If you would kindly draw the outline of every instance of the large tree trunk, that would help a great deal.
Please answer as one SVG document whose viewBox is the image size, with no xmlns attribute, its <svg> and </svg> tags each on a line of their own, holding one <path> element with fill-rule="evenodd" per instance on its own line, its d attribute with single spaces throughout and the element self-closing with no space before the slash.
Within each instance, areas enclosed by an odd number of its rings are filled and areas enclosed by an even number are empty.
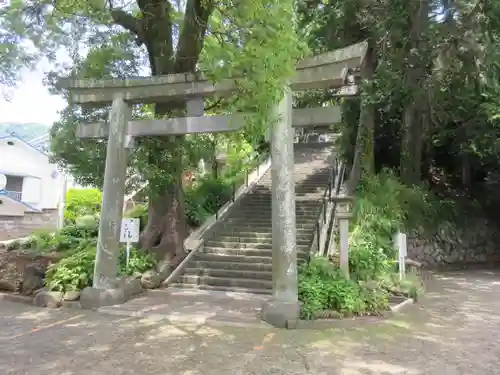
<svg viewBox="0 0 500 375">
<path fill-rule="evenodd" d="M 410 12 L 413 16 L 411 21 L 409 49 L 406 51 L 408 62 L 405 72 L 405 88 L 409 94 L 406 103 L 403 114 L 401 141 L 400 174 L 402 180 L 405 184 L 410 185 L 419 183 L 421 175 L 421 164 L 422 158 L 424 121 L 425 117 L 422 112 L 425 108 L 423 97 L 424 91 L 422 86 L 424 85 L 428 58 L 427 53 L 427 42 L 424 35 L 428 21 L 429 7 L 429 0 L 420 0 L 417 12 Z"/>
<path fill-rule="evenodd" d="M 152 76 L 174 73 L 194 72 L 201 52 L 209 18 L 213 10 L 214 5 L 212 0 L 187 0 L 185 15 L 175 53 L 173 49 L 173 8 L 168 0 L 137 0 L 143 18 L 137 18 L 120 10 L 112 11 L 113 21 L 122 26 L 137 36 L 139 42 L 144 44 L 147 48 Z M 182 185 L 182 158 L 183 136 L 164 138 L 162 143 L 172 157 L 168 162 L 152 155 L 151 160 L 161 173 L 170 176 L 162 186 L 153 186 L 151 181 L 149 203 L 148 224 L 141 235 L 141 247 L 155 254 L 157 259 L 174 266 L 183 258 L 185 252 L 183 242 L 187 234 Z M 160 118 L 184 113 L 185 103 L 157 103 L 155 107 L 155 116 Z M 156 152 L 152 148 L 151 153 Z"/>
<path fill-rule="evenodd" d="M 375 112 L 375 107 L 372 101 L 373 89 L 373 78 L 377 65 L 376 51 L 371 42 L 361 69 L 361 76 L 367 81 L 365 84 L 365 91 L 361 100 L 361 106 L 352 166 L 349 178 L 348 188 L 349 194 L 353 194 L 355 189 L 358 184 L 360 179 L 363 174 L 373 174 L 375 170 L 374 151 Z"/>
</svg>

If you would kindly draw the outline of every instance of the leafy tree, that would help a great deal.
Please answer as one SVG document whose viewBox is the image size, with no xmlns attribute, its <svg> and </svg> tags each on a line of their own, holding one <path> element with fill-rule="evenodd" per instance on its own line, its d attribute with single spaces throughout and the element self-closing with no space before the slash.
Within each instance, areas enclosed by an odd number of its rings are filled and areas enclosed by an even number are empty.
<svg viewBox="0 0 500 375">
<path fill-rule="evenodd" d="M 134 3 L 115 1 L 102 2 L 96 1 L 79 2 L 42 0 L 29 5 L 19 2 L 3 12 L 6 20 L 1 27 L 24 43 L 31 41 L 35 52 L 31 57 L 35 58 L 39 52 L 48 56 L 64 45 L 70 53 L 74 64 L 69 67 L 61 66 L 58 72 L 67 72 L 80 77 L 112 76 L 129 75 L 146 60 L 151 75 L 203 71 L 215 81 L 229 75 L 236 77 L 240 92 L 220 105 L 231 111 L 243 109 L 256 111 L 256 115 L 249 125 L 249 129 L 258 128 L 270 122 L 269 109 L 281 96 L 284 82 L 292 75 L 295 60 L 304 52 L 295 32 L 292 0 L 282 1 L 247 0 L 237 1 L 187 0 L 185 4 L 163 0 L 138 0 Z M 141 246 L 167 261 L 176 261 L 183 253 L 183 240 L 186 234 L 181 183 L 181 176 L 186 146 L 186 136 L 140 139 L 131 168 L 140 171 L 140 178 L 149 182 L 149 222 L 141 236 Z M 106 113 L 106 109 L 77 108 L 70 105 L 52 132 L 57 160 L 72 166 L 81 165 L 82 158 L 87 160 L 87 168 L 82 175 L 84 180 L 99 185 L 102 173 L 92 174 L 90 170 L 102 164 L 103 146 L 100 142 L 75 140 L 65 146 L 62 141 L 70 138 L 76 123 L 82 120 L 99 119 Z M 181 115 L 186 110 L 183 102 L 157 103 L 148 110 L 137 108 L 134 115 L 159 117 Z M 5 75 L 11 74 L 13 65 L 1 65 Z M 79 55 L 82 48 L 90 51 L 85 59 Z M 37 35 L 23 30 L 35 26 Z"/>
</svg>

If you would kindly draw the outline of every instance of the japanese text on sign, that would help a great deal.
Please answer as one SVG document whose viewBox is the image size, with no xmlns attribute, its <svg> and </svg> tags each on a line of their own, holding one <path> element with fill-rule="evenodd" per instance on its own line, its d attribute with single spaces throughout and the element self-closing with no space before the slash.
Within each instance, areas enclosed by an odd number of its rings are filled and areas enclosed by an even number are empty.
<svg viewBox="0 0 500 375">
<path fill-rule="evenodd" d="M 125 243 L 134 243 L 139 242 L 140 222 L 139 218 L 123 218 L 121 224 L 120 238 L 120 242 Z"/>
</svg>

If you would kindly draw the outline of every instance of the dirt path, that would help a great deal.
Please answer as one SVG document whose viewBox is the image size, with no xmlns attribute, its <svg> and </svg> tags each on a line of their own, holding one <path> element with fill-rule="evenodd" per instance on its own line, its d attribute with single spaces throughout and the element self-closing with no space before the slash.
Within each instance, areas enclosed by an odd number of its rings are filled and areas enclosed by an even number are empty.
<svg viewBox="0 0 500 375">
<path fill-rule="evenodd" d="M 0 301 L 0 374 L 51 375 L 55 374 L 74 375 L 130 374 L 153 375 L 251 375 L 292 374 L 339 375 L 424 375 L 486 375 L 500 373 L 500 271 L 472 271 L 464 273 L 441 274 L 433 284 L 422 307 L 382 323 L 366 324 L 354 329 L 339 329 L 320 332 L 306 331 L 282 331 L 271 329 L 177 325 L 154 320 L 112 316 L 66 309 L 54 311 Z"/>
</svg>

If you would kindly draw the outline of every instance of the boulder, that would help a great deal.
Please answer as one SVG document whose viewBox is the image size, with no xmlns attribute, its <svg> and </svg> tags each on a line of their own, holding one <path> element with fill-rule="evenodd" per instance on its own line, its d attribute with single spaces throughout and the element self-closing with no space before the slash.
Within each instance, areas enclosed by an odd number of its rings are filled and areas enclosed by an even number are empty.
<svg viewBox="0 0 500 375">
<path fill-rule="evenodd" d="M 56 308 L 60 308 L 63 298 L 63 292 L 56 292 L 44 290 L 37 293 L 33 300 L 33 304 L 40 307 Z"/>
<path fill-rule="evenodd" d="M 20 289 L 21 294 L 26 296 L 31 295 L 37 290 L 44 286 L 44 282 L 45 272 L 43 269 L 33 266 L 29 266 L 24 269 L 23 278 L 21 284 L 21 291 Z"/>
<path fill-rule="evenodd" d="M 12 293 L 17 291 L 17 283 L 12 281 L 6 280 L 0 280 L 0 291 Z"/>
<path fill-rule="evenodd" d="M 66 301 L 77 301 L 80 297 L 81 292 L 77 290 L 73 291 L 67 291 L 64 293 L 63 300 Z"/>
<path fill-rule="evenodd" d="M 154 270 L 149 270 L 145 272 L 144 273 L 140 279 L 140 283 L 143 289 L 154 289 L 158 288 L 162 281 L 161 276 L 159 273 Z"/>
<path fill-rule="evenodd" d="M 127 299 L 126 295 L 124 290 L 120 288 L 112 289 L 98 289 L 90 287 L 86 287 L 86 288 L 82 290 L 80 298 L 80 304 L 83 309 L 98 309 L 99 307 L 116 305 L 125 303 Z"/>
<path fill-rule="evenodd" d="M 142 292 L 143 290 L 140 280 L 134 277 L 125 277 L 117 279 L 116 287 L 122 289 L 124 292 L 127 300 L 133 296 L 138 294 Z"/>
</svg>

